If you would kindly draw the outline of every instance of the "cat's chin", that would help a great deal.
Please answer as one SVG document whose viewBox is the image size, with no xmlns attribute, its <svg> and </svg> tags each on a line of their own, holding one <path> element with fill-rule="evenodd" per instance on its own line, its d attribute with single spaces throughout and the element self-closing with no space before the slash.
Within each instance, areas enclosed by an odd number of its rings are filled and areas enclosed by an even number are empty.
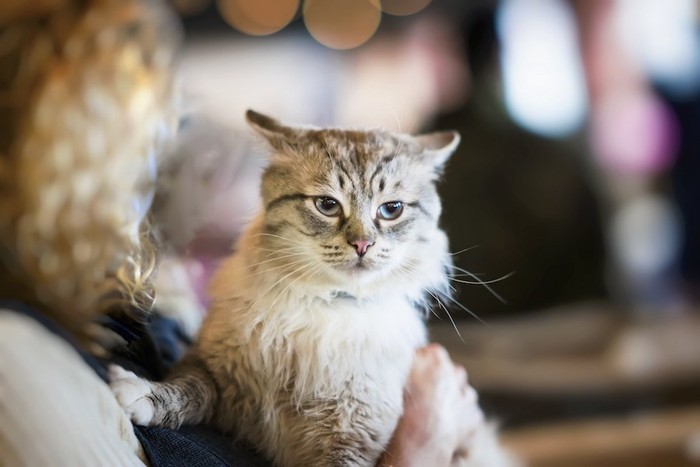
<svg viewBox="0 0 700 467">
<path fill-rule="evenodd" d="M 362 286 L 372 282 L 384 274 L 385 267 L 368 261 L 351 261 L 345 264 L 334 266 L 329 274 L 336 286 L 342 288 L 347 286 L 354 287 Z"/>
<path fill-rule="evenodd" d="M 345 267 L 345 271 L 354 274 L 360 274 L 378 270 L 376 266 L 365 262 L 359 262 L 353 262 L 349 264 Z"/>
<path fill-rule="evenodd" d="M 369 278 L 378 274 L 384 269 L 382 266 L 372 261 L 364 260 L 353 260 L 337 267 L 337 270 L 341 272 L 341 274 L 348 276 L 351 278 L 360 279 Z"/>
</svg>

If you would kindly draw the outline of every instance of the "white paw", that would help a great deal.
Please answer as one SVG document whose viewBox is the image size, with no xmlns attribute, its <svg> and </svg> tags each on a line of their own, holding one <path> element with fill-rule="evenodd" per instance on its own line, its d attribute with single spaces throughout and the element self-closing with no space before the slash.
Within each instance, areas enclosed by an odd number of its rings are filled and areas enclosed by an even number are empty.
<svg viewBox="0 0 700 467">
<path fill-rule="evenodd" d="M 116 365 L 110 365 L 108 369 L 109 375 L 109 385 L 117 400 L 133 423 L 140 425 L 150 425 L 153 420 L 154 412 L 154 407 L 152 401 L 147 396 L 152 393 L 152 387 L 150 382 L 142 379 L 132 372 L 125 370 L 121 367 Z"/>
</svg>

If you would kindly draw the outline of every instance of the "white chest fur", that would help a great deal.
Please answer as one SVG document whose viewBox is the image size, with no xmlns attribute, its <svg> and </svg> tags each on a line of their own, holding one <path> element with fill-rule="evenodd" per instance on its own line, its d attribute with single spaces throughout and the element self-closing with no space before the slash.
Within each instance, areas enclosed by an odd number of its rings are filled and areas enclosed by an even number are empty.
<svg viewBox="0 0 700 467">
<path fill-rule="evenodd" d="M 402 386 L 406 378 L 415 349 L 426 342 L 425 327 L 419 315 L 407 298 L 400 295 L 367 299 L 357 299 L 343 296 L 322 298 L 303 287 L 285 289 L 282 283 L 268 291 L 268 284 L 254 283 L 239 276 L 246 285 L 229 297 L 218 296 L 201 338 L 227 347 L 225 353 L 237 360 L 243 357 L 272 388 L 286 384 L 293 378 L 296 396 L 302 399 L 309 397 L 335 397 L 352 382 L 364 381 L 363 385 Z M 218 279 L 225 280 L 238 276 L 237 264 L 233 261 L 223 267 Z"/>
<path fill-rule="evenodd" d="M 214 305 L 203 327 L 198 346 L 200 353 L 221 385 L 221 405 L 218 419 L 223 429 L 243 430 L 279 465 L 312 465 L 319 455 L 333 451 L 338 436 L 345 436 L 344 445 L 364 446 L 358 450 L 374 462 L 386 444 L 402 411 L 402 392 L 416 349 L 426 342 L 426 330 L 419 313 L 407 298 L 398 294 L 370 299 L 328 295 L 324 298 L 305 287 L 288 287 L 282 283 L 273 287 L 241 275 L 243 270 L 234 258 L 222 267 L 213 283 Z M 239 287 L 233 289 L 225 283 L 235 278 Z"/>
</svg>

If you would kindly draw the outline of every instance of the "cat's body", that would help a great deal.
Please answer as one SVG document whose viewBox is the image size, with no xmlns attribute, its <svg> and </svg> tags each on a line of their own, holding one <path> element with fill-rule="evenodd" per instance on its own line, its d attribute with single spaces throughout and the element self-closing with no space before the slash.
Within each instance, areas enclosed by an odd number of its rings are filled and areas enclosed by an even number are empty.
<svg viewBox="0 0 700 467">
<path fill-rule="evenodd" d="M 275 150 L 262 182 L 264 209 L 250 225 L 237 245 L 237 253 L 222 264 L 210 287 L 212 306 L 197 341 L 187 358 L 166 383 L 150 383 L 117 373 L 116 394 L 136 422 L 174 426 L 206 420 L 253 443 L 279 465 L 374 465 L 387 444 L 403 410 L 402 393 L 416 349 L 426 343 L 424 320 L 429 297 L 448 293 L 447 268 L 450 264 L 446 235 L 438 228 L 440 205 L 435 186 L 440 170 L 460 139 L 454 132 L 415 137 L 384 132 L 304 129 L 286 127 L 259 114 L 249 113 L 249 119 Z"/>
<path fill-rule="evenodd" d="M 411 299 L 390 293 L 383 296 L 315 284 L 312 272 L 294 283 L 294 275 L 273 285 L 291 271 L 282 270 L 277 274 L 258 274 L 249 266 L 270 257 L 243 253 L 225 262 L 213 282 L 214 304 L 200 334 L 197 352 L 216 376 L 221 391 L 219 409 L 214 417 L 218 426 L 249 437 L 264 446 L 266 454 L 274 456 L 277 463 L 288 465 L 372 465 L 388 442 L 402 411 L 402 393 L 415 349 L 426 343 L 425 326 Z M 258 220 L 243 241 L 264 245 L 265 236 L 256 235 L 264 228 Z M 374 289 L 384 294 L 393 284 Z M 242 253 L 256 250 L 243 246 Z M 231 283 L 241 285 L 232 292 Z M 339 445 L 349 449 L 335 449 Z"/>
</svg>

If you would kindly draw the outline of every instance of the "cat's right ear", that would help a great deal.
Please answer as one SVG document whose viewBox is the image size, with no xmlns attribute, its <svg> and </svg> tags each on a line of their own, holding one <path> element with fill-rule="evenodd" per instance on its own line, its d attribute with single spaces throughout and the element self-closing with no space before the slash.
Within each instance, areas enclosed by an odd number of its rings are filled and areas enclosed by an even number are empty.
<svg viewBox="0 0 700 467">
<path fill-rule="evenodd" d="M 246 118 L 249 124 L 255 129 L 257 133 L 264 137 L 273 148 L 278 151 L 283 151 L 291 149 L 299 142 L 305 132 L 300 129 L 283 125 L 278 121 L 270 117 L 252 110 L 247 110 L 246 114 Z"/>
<path fill-rule="evenodd" d="M 423 156 L 427 160 L 439 171 L 441 171 L 449 157 L 454 153 L 460 142 L 461 137 L 457 131 L 441 131 L 415 136 L 413 137 L 414 141 L 418 142 L 424 150 Z"/>
</svg>

